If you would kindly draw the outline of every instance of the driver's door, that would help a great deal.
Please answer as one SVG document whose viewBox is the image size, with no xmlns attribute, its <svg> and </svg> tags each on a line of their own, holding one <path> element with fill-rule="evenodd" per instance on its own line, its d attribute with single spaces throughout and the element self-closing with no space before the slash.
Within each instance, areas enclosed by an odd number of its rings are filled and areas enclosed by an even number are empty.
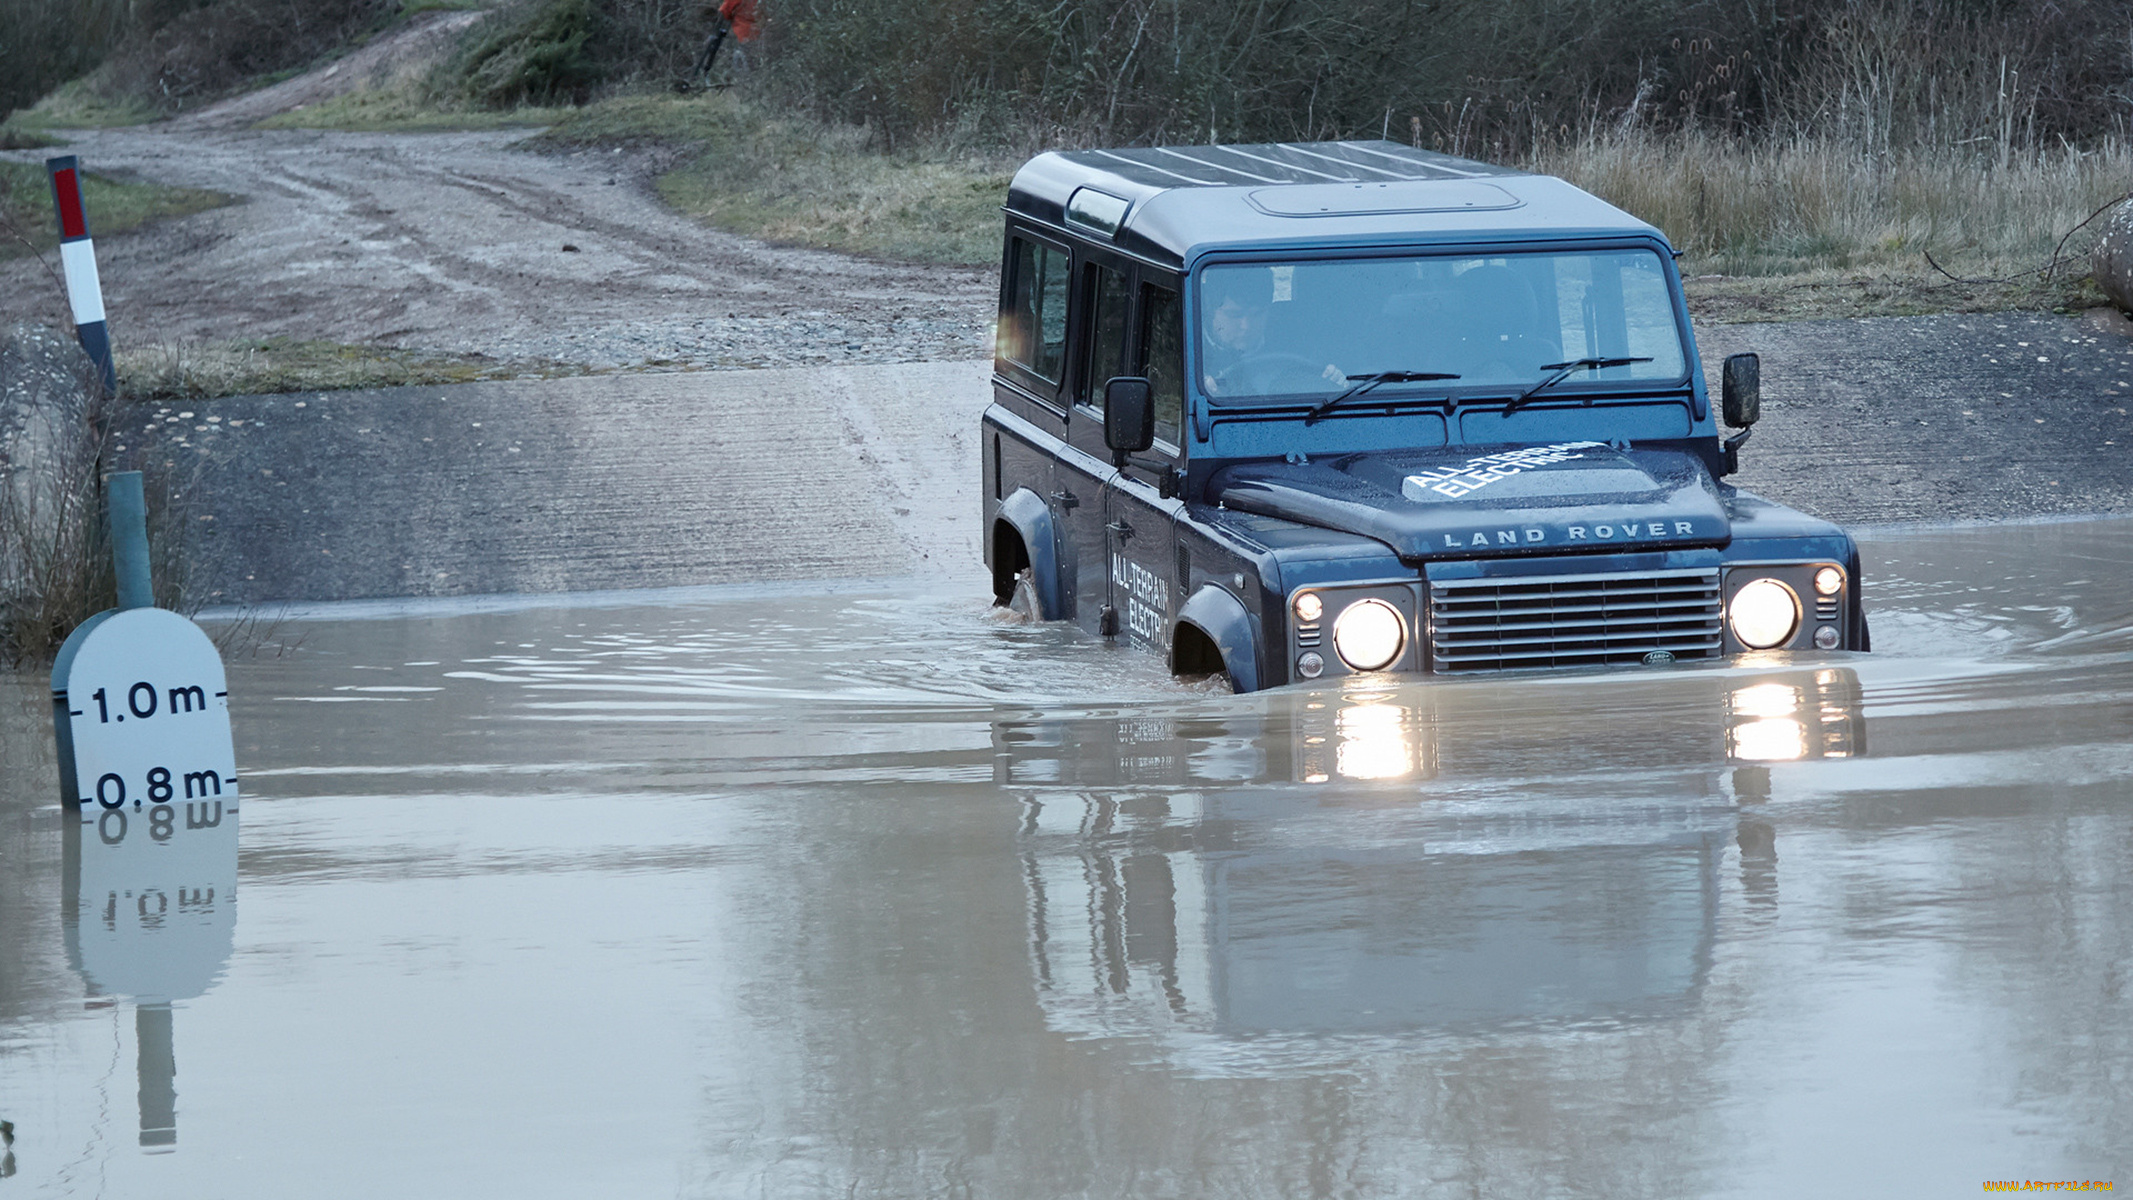
<svg viewBox="0 0 2133 1200">
<path fill-rule="evenodd" d="M 1072 507 L 1063 524 L 1079 565 L 1074 584 L 1077 612 L 1094 616 L 1081 618 L 1083 624 L 1107 635 L 1115 632 L 1110 560 L 1115 541 L 1109 528 L 1108 496 L 1117 473 L 1103 435 L 1105 381 L 1124 372 L 1131 319 L 1130 273 L 1125 266 L 1083 259 L 1078 280 L 1082 337 L 1078 343 L 1079 358 L 1073 370 L 1070 445 L 1063 454 L 1060 473 L 1061 503 Z"/>
<path fill-rule="evenodd" d="M 1183 501 L 1166 495 L 1179 464 L 1183 435 L 1182 312 L 1177 289 L 1146 280 L 1140 286 L 1127 374 L 1148 377 L 1155 402 L 1155 444 L 1122 469 L 1104 491 L 1105 530 L 1109 536 L 1109 602 L 1116 614 L 1116 628 L 1130 643 L 1168 652 L 1169 629 L 1183 600 L 1184 580 L 1177 555 L 1176 521 Z"/>
</svg>

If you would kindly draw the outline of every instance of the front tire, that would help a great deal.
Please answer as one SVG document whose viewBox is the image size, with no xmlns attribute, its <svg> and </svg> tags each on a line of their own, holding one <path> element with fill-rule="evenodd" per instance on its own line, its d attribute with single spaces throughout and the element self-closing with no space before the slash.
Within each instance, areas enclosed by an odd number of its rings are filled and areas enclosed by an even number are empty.
<svg viewBox="0 0 2133 1200">
<path fill-rule="evenodd" d="M 1033 569 L 1024 567 L 1016 574 L 1011 593 L 1004 607 L 1026 622 L 1036 623 L 1045 620 L 1035 583 Z"/>
</svg>

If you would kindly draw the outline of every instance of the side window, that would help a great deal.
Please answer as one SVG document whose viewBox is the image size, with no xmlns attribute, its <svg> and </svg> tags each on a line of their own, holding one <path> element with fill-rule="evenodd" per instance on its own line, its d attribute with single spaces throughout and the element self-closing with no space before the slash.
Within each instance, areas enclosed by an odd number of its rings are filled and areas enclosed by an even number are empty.
<svg viewBox="0 0 2133 1200">
<path fill-rule="evenodd" d="M 1174 445 L 1182 445 L 1183 375 L 1182 357 L 1183 325 L 1178 293 L 1171 289 L 1145 284 L 1142 290 L 1142 373 L 1150 380 L 1155 402 L 1155 434 L 1158 439 Z"/>
<path fill-rule="evenodd" d="M 1012 239 L 1011 285 L 999 335 L 1001 356 L 1056 384 L 1061 378 L 1066 336 L 1068 281 L 1068 257 L 1064 251 L 1018 236 Z"/>
<path fill-rule="evenodd" d="M 1107 380 L 1122 373 L 1130 296 L 1124 275 L 1101 265 L 1091 264 L 1085 269 L 1084 294 L 1090 307 L 1089 335 L 1081 373 L 1081 402 L 1100 411 L 1103 407 L 1103 389 Z"/>
<path fill-rule="evenodd" d="M 1037 278 L 1034 256 L 1035 244 L 1020 238 L 1011 238 L 1010 243 L 1011 252 L 1007 268 L 1007 293 L 1003 301 L 997 333 L 997 351 L 1001 359 L 1027 365 L 1031 361 L 1033 316 L 1036 306 L 1032 287 Z"/>
</svg>

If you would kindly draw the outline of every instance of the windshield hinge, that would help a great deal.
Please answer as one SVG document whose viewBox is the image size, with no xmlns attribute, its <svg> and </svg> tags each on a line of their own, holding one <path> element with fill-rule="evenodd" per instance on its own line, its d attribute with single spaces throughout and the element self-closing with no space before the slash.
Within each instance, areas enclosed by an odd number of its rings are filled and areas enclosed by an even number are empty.
<svg viewBox="0 0 2133 1200">
<path fill-rule="evenodd" d="M 1748 441 L 1753 428 L 1745 428 L 1733 436 L 1724 440 L 1721 444 L 1722 455 L 1721 474 L 1733 474 L 1739 470 L 1738 449 Z"/>
</svg>

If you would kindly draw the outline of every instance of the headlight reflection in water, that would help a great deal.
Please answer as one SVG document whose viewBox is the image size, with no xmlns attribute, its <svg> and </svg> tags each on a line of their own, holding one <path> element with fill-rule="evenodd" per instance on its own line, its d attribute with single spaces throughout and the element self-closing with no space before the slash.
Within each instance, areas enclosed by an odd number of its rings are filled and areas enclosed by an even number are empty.
<svg viewBox="0 0 2133 1200">
<path fill-rule="evenodd" d="M 1404 706 L 1380 701 L 1374 701 L 1344 706 L 1337 715 L 1336 772 L 1346 778 L 1362 780 L 1399 779 L 1415 773 L 1416 749 L 1411 727 L 1411 710 Z"/>
<path fill-rule="evenodd" d="M 1314 693 L 1302 704 L 1295 738 L 1299 754 L 1297 778 L 1306 783 L 1324 783 L 1336 779 L 1375 781 L 1415 778 L 1425 773 L 1429 757 L 1422 743 L 1428 732 L 1420 710 L 1393 701 L 1388 693 L 1375 691 L 1338 694 Z"/>
<path fill-rule="evenodd" d="M 1811 676 L 1791 675 L 1797 683 L 1769 681 L 1742 686 L 1727 693 L 1727 756 L 1734 761 L 1761 763 L 1851 757 L 1864 751 L 1863 719 L 1856 677 L 1847 671 L 1822 670 Z"/>
</svg>

